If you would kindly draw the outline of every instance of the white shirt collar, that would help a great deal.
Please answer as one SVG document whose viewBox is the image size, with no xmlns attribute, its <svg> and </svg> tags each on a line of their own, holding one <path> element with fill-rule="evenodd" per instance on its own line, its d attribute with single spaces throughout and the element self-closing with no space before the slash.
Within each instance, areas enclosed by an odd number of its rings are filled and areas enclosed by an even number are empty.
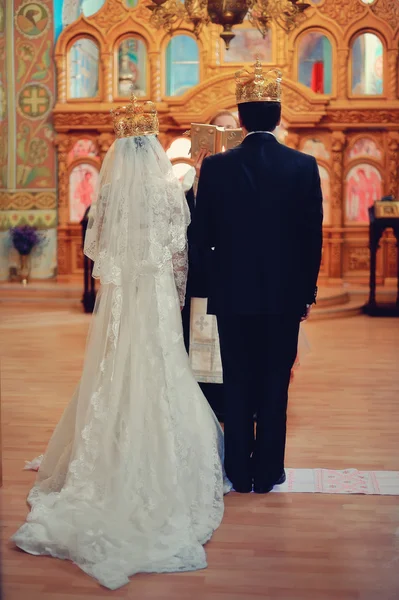
<svg viewBox="0 0 399 600">
<path fill-rule="evenodd" d="M 274 136 L 272 137 L 276 137 L 274 133 L 269 131 L 254 131 L 247 133 L 248 134 L 244 137 L 247 137 L 251 135 L 258 134 L 268 134 Z"/>
</svg>

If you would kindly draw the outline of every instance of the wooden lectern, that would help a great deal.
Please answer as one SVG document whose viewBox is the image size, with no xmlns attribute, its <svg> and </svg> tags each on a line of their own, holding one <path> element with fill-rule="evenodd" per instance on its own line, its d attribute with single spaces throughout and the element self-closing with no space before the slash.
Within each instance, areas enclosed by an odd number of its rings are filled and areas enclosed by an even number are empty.
<svg viewBox="0 0 399 600">
<path fill-rule="evenodd" d="M 363 312 L 371 316 L 399 316 L 399 202 L 390 196 L 377 202 L 373 206 L 369 208 L 369 221 L 370 219 L 369 232 L 370 264 L 370 290 L 368 303 L 363 307 Z M 384 232 L 387 228 L 392 228 L 397 241 L 398 255 L 397 263 L 398 287 L 396 303 L 392 304 L 383 304 L 378 306 L 376 302 L 376 263 L 377 251 L 379 247 L 379 242 Z"/>
</svg>

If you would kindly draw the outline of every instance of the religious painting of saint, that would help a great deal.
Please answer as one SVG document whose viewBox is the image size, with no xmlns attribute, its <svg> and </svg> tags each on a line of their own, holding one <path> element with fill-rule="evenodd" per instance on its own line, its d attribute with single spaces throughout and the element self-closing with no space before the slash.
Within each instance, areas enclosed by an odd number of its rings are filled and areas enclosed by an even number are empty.
<svg viewBox="0 0 399 600">
<path fill-rule="evenodd" d="M 82 163 L 73 168 L 70 175 L 69 184 L 70 216 L 70 221 L 73 223 L 77 223 L 81 221 L 87 208 L 90 207 L 94 199 L 98 177 L 98 171 L 93 165 Z"/>
<path fill-rule="evenodd" d="M 269 29 L 264 40 L 257 28 L 243 28 L 234 30 L 236 36 L 231 42 L 229 50 L 224 49 L 224 63 L 254 63 L 257 57 L 264 63 L 271 63 L 273 59 L 272 52 L 272 31 Z"/>
<path fill-rule="evenodd" d="M 321 183 L 322 192 L 323 198 L 323 214 L 324 212 L 323 223 L 325 225 L 331 225 L 331 217 L 330 213 L 331 209 L 330 194 L 330 176 L 328 170 L 322 165 L 318 165 Z"/>
<path fill-rule="evenodd" d="M 352 93 L 358 95 L 381 95 L 383 92 L 383 45 L 380 39 L 374 33 L 365 33 L 358 36 L 353 44 L 352 51 Z"/>
<path fill-rule="evenodd" d="M 70 71 L 69 93 L 71 98 L 92 98 L 97 96 L 99 89 L 98 77 L 99 61 L 99 48 L 95 42 L 87 38 L 80 38 L 70 47 L 69 73 Z"/>
<path fill-rule="evenodd" d="M 362 224 L 367 224 L 369 220 L 368 212 L 368 208 L 373 205 L 376 200 L 380 200 L 382 196 L 382 182 L 380 173 L 376 168 L 368 164 L 360 164 L 353 167 L 348 173 L 346 179 L 346 221 L 351 223 Z"/>
<path fill-rule="evenodd" d="M 70 164 L 73 160 L 81 158 L 87 158 L 87 157 L 95 159 L 99 158 L 97 149 L 93 141 L 89 139 L 80 139 L 75 143 L 73 147 L 68 154 L 68 164 Z"/>
<path fill-rule="evenodd" d="M 147 54 L 146 47 L 143 41 L 137 38 L 129 38 L 121 42 L 118 52 L 118 94 L 121 98 L 130 96 L 132 89 L 137 97 L 142 97 L 147 94 L 146 71 L 147 67 L 146 62 Z"/>
<path fill-rule="evenodd" d="M 324 35 L 318 32 L 308 32 L 300 41 L 298 49 L 298 81 L 312 90 L 316 93 L 327 94 L 332 94 L 332 48 L 330 40 Z"/>
<path fill-rule="evenodd" d="M 316 158 L 324 159 L 325 160 L 329 160 L 330 154 L 326 148 L 324 143 L 319 139 L 314 138 L 310 138 L 305 141 L 303 146 L 302 151 L 307 154 L 311 155 Z"/>
<path fill-rule="evenodd" d="M 168 44 L 165 55 L 166 93 L 167 96 L 179 96 L 199 83 L 200 79 L 199 58 L 199 49 L 197 41 L 190 36 L 177 34 L 173 36 Z"/>
<path fill-rule="evenodd" d="M 367 157 L 372 158 L 378 161 L 381 161 L 382 157 L 381 151 L 378 147 L 374 140 L 367 138 L 359 138 L 355 143 L 351 149 L 348 156 L 349 160 L 363 157 Z"/>
</svg>

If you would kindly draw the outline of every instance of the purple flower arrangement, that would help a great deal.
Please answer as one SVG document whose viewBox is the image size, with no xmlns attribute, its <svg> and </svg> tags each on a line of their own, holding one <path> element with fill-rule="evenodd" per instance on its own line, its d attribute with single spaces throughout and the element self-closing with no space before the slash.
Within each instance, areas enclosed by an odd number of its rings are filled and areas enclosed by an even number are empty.
<svg viewBox="0 0 399 600">
<path fill-rule="evenodd" d="M 44 239 L 42 235 L 35 228 L 28 225 L 23 226 L 18 226 L 11 229 L 10 232 L 11 240 L 14 247 L 20 255 L 25 256 L 30 254 L 33 248 L 41 243 Z"/>
</svg>

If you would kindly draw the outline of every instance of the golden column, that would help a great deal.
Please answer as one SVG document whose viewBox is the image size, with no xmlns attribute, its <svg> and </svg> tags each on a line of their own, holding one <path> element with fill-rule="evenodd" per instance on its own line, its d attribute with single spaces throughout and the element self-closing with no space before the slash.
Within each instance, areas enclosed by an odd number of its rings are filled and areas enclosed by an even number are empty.
<svg viewBox="0 0 399 600">
<path fill-rule="evenodd" d="M 399 199 L 399 131 L 390 131 L 388 134 L 388 168 L 389 172 L 388 185 L 388 193 L 394 197 Z"/>
<path fill-rule="evenodd" d="M 329 248 L 330 246 L 328 273 L 330 279 L 341 281 L 342 277 L 343 247 L 343 234 L 342 230 L 343 222 L 343 211 L 344 193 L 343 179 L 344 171 L 343 167 L 344 157 L 344 151 L 346 144 L 346 137 L 343 131 L 334 131 L 332 134 L 332 167 L 331 190 L 331 224 L 333 228 L 330 234 L 329 241 Z"/>
</svg>

